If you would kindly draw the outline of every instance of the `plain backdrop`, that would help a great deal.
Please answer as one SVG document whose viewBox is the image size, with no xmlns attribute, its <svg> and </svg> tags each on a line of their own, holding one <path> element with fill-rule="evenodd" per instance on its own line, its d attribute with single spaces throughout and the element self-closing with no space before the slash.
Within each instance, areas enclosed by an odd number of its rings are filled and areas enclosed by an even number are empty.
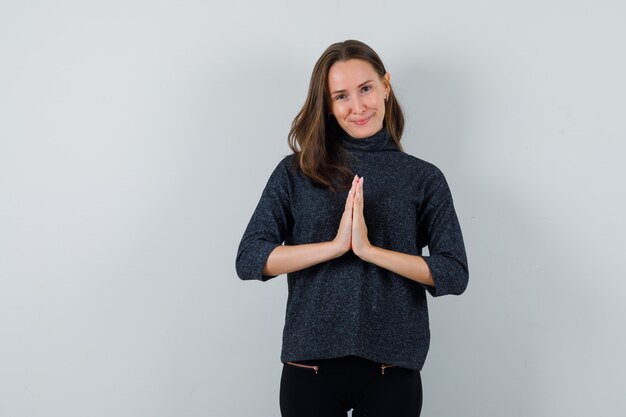
<svg viewBox="0 0 626 417">
<path fill-rule="evenodd" d="M 0 417 L 61 417 L 278 416 L 281 340 L 287 292 L 285 275 L 264 283 L 240 281 L 233 269 L 237 246 L 272 169 L 290 151 L 286 143 L 290 122 L 302 105 L 314 63 L 328 44 L 347 39 L 362 39 L 381 55 L 406 114 L 405 151 L 437 165 L 448 178 L 463 231 L 470 265 L 470 284 L 464 295 L 430 299 L 432 345 L 423 372 L 425 417 L 625 416 L 624 375 L 626 371 L 625 237 L 626 67 L 626 6 L 619 0 L 432 1 L 388 2 L 325 0 L 314 2 L 278 1 L 1 1 L 0 6 Z"/>
</svg>

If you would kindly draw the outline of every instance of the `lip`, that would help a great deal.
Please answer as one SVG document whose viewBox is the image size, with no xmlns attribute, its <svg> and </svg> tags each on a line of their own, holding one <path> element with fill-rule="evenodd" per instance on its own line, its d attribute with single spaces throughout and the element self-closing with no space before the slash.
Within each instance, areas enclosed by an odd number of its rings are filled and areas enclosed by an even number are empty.
<svg viewBox="0 0 626 417">
<path fill-rule="evenodd" d="M 366 118 L 355 120 L 351 121 L 354 123 L 359 126 L 364 125 L 370 121 L 373 115 Z"/>
</svg>

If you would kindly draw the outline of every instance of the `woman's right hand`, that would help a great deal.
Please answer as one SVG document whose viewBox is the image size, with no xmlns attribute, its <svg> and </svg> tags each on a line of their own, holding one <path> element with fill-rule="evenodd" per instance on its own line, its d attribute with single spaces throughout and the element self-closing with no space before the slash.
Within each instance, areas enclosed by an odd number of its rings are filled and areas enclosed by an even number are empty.
<svg viewBox="0 0 626 417">
<path fill-rule="evenodd" d="M 263 270 L 263 275 L 268 276 L 275 276 L 300 270 L 338 257 L 351 250 L 352 238 L 352 214 L 358 181 L 358 176 L 355 176 L 350 190 L 347 197 L 344 210 L 336 237 L 331 241 L 327 241 L 316 243 L 293 245 L 278 245 L 269 255 Z"/>
<path fill-rule="evenodd" d="M 355 175 L 352 185 L 347 197 L 343 214 L 341 218 L 337 234 L 333 242 L 336 247 L 338 252 L 342 255 L 351 249 L 352 216 L 354 201 L 356 190 L 356 185 L 358 181 L 358 175 Z"/>
</svg>

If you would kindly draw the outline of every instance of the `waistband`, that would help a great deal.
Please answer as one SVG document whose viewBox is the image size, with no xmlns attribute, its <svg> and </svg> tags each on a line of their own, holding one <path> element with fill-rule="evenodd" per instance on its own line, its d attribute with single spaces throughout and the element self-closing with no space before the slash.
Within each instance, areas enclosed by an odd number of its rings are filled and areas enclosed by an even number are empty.
<svg viewBox="0 0 626 417">
<path fill-rule="evenodd" d="M 352 366 L 373 366 L 380 367 L 381 373 L 383 376 L 385 373 L 385 369 L 392 367 L 398 367 L 395 365 L 380 363 L 354 355 L 333 358 L 315 359 L 289 361 L 285 363 L 287 365 L 310 369 L 318 374 L 319 370 L 323 368 L 349 367 Z"/>
</svg>

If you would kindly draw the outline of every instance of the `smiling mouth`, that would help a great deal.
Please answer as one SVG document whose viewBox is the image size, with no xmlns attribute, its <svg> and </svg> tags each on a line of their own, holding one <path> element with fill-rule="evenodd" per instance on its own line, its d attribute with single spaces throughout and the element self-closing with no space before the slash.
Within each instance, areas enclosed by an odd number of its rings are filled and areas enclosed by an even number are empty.
<svg viewBox="0 0 626 417">
<path fill-rule="evenodd" d="M 363 125 L 367 123 L 372 117 L 373 116 L 369 116 L 369 117 L 362 119 L 355 120 L 352 122 L 358 125 Z"/>
</svg>

